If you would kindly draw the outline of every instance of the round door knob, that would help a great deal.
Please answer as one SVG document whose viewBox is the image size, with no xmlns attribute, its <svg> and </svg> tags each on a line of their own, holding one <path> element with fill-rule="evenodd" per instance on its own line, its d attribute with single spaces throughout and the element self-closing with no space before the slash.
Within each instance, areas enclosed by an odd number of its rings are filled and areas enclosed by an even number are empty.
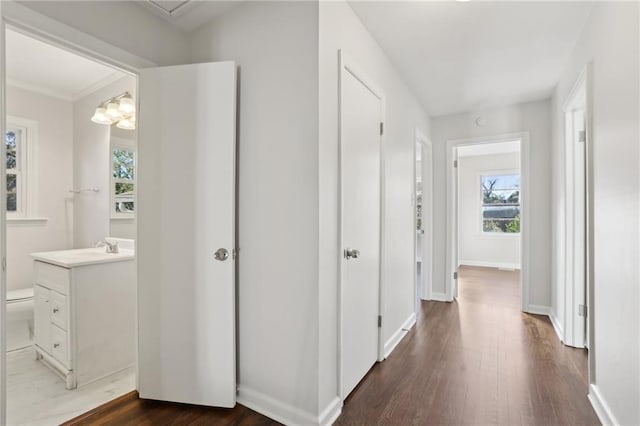
<svg viewBox="0 0 640 426">
<path fill-rule="evenodd" d="M 214 256 L 215 260 L 222 261 L 223 261 L 227 260 L 229 256 L 229 252 L 225 249 L 223 248 L 219 248 L 214 254 Z"/>
</svg>

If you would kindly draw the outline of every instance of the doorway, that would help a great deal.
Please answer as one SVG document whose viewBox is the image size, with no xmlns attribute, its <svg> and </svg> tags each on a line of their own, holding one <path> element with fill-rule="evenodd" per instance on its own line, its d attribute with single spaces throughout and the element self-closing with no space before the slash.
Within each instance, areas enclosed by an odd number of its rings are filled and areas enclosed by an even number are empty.
<svg viewBox="0 0 640 426">
<path fill-rule="evenodd" d="M 381 309 L 381 227 L 384 213 L 381 208 L 383 167 L 382 158 L 384 110 L 384 95 L 355 65 L 344 53 L 340 51 L 340 182 L 341 200 L 340 239 L 342 247 L 342 255 L 340 277 L 340 309 L 339 332 L 340 364 L 339 371 L 340 395 L 343 400 L 349 395 L 377 360 L 381 360 L 381 328 L 382 324 Z"/>
<path fill-rule="evenodd" d="M 452 301 L 458 297 L 458 274 L 460 266 L 520 270 L 520 307 L 522 311 L 529 311 L 528 300 L 528 250 L 527 246 L 528 228 L 528 180 L 529 162 L 528 133 L 520 133 L 489 137 L 447 141 L 447 300 Z"/>
<path fill-rule="evenodd" d="M 7 83 L 4 106 L 6 125 L 3 148 L 5 172 L 3 230 L 6 234 L 6 321 L 4 330 L 8 344 L 6 350 L 6 423 L 11 424 L 57 424 L 135 389 L 136 274 L 134 253 L 137 161 L 136 155 L 135 104 L 137 85 L 136 77 L 34 37 L 31 33 L 8 28 L 4 32 Z M 114 202 L 123 196 L 129 199 L 124 203 Z"/>
</svg>

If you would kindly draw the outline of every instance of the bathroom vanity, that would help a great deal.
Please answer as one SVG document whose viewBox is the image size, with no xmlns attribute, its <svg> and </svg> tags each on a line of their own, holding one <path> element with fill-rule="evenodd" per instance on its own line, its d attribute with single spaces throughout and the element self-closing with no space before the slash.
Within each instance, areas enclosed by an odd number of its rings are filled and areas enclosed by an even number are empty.
<svg viewBox="0 0 640 426">
<path fill-rule="evenodd" d="M 135 359 L 135 332 L 136 278 L 133 250 L 122 250 L 118 253 L 105 253 L 105 248 L 90 248 L 86 249 L 31 253 L 34 263 L 34 336 L 36 356 L 64 378 L 68 390 L 82 386 L 133 366 Z"/>
</svg>

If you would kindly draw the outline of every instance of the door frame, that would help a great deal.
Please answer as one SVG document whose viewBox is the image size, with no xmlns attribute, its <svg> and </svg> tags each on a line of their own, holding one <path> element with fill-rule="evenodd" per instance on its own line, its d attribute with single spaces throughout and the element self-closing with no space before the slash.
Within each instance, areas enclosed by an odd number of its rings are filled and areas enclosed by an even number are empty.
<svg viewBox="0 0 640 426">
<path fill-rule="evenodd" d="M 136 77 L 137 85 L 140 69 L 158 65 L 150 61 L 107 43 L 95 37 L 66 25 L 14 2 L 2 2 L 0 9 L 1 16 L 0 29 L 0 72 L 2 76 L 6 76 L 5 49 L 5 39 L 6 29 L 10 29 L 67 51 L 97 62 L 129 75 Z M 6 424 L 7 405 L 6 382 L 7 373 L 6 368 L 6 269 L 4 266 L 0 275 L 0 424 Z M 0 255 L 2 259 L 2 264 L 6 266 L 6 237 L 7 227 L 4 203 L 0 203 Z M 2 78 L 0 85 L 0 133 L 4 135 L 6 110 L 6 79 Z M 0 196 L 6 196 L 6 174 L 3 163 L 0 167 Z M 137 346 L 135 351 L 136 361 L 135 370 L 136 378 L 136 390 L 138 386 L 138 377 Z M 5 155 L 5 145 L 1 143 L 0 154 Z M 136 307 L 136 323 L 134 332 L 137 340 L 137 304 Z"/>
<path fill-rule="evenodd" d="M 385 123 L 385 94 L 359 67 L 341 48 L 338 52 L 339 73 L 338 80 L 338 153 L 339 160 L 338 167 L 338 187 L 339 191 L 338 204 L 338 245 L 337 249 L 338 261 L 338 305 L 337 330 L 338 340 L 337 344 L 338 352 L 337 380 L 338 394 L 341 400 L 346 399 L 343 388 L 343 288 L 344 278 L 343 255 L 343 198 L 344 194 L 343 187 L 343 173 L 344 167 L 342 155 L 342 146 L 344 141 L 342 120 L 343 102 L 343 72 L 348 72 L 381 100 L 381 122 Z M 385 206 L 385 131 L 380 137 L 380 208 L 379 274 L 378 315 L 383 315 L 384 307 L 384 265 L 383 261 Z M 377 362 L 384 361 L 383 324 L 378 329 L 378 345 Z"/>
<path fill-rule="evenodd" d="M 432 300 L 432 280 L 433 276 L 432 272 L 433 258 L 433 149 L 431 140 L 416 126 L 415 135 L 416 144 L 420 144 L 422 148 L 421 164 L 423 212 L 422 210 L 423 229 L 425 230 L 422 241 L 422 279 L 420 283 L 417 282 L 417 273 L 415 265 L 414 267 L 414 279 L 415 285 L 414 294 L 414 298 L 416 305 L 418 299 L 418 295 L 421 294 L 421 300 Z M 414 247 L 414 261 L 417 257 L 417 218 L 415 212 L 415 208 L 417 205 L 416 191 L 417 159 L 414 147 L 414 185 L 413 189 L 414 199 L 413 221 Z M 429 159 L 428 164 L 424 162 L 425 156 L 425 150 L 429 151 Z M 428 180 L 428 196 L 425 199 L 425 182 Z M 427 216 L 425 216 L 425 204 L 429 207 Z M 416 306 L 415 311 L 417 314 L 419 307 Z M 424 174 L 426 169 L 429 174 Z M 424 201 L 428 199 L 428 204 Z M 424 251 L 427 246 L 428 250 Z M 424 255 L 428 252 L 428 256 Z M 428 274 L 424 273 L 428 270 Z"/>
<path fill-rule="evenodd" d="M 453 275 L 458 269 L 452 265 L 457 256 L 458 248 L 457 229 L 457 193 L 454 187 L 455 174 L 454 161 L 457 156 L 456 152 L 457 147 L 506 142 L 516 140 L 520 140 L 520 155 L 521 193 L 520 265 L 521 307 L 522 311 L 536 314 L 541 313 L 539 308 L 529 304 L 530 262 L 530 233 L 529 224 L 530 210 L 529 205 L 530 195 L 530 161 L 529 132 L 524 131 L 493 136 L 446 140 L 446 155 L 447 159 L 446 168 L 446 241 L 445 289 L 447 301 L 452 302 L 454 298 L 454 282 Z"/>
<path fill-rule="evenodd" d="M 564 158 L 563 168 L 564 184 L 564 219 L 563 252 L 560 258 L 560 274 L 563 284 L 564 314 L 562 330 L 562 340 L 565 345 L 582 348 L 586 347 L 592 349 L 594 343 L 593 274 L 593 158 L 591 92 L 592 65 L 590 62 L 582 69 L 562 106 L 564 136 L 563 140 Z M 577 237 L 574 232 L 573 226 L 576 215 L 576 196 L 574 175 L 575 153 L 571 148 L 575 142 L 573 132 L 573 118 L 568 117 L 577 109 L 584 109 L 585 129 L 586 133 L 585 144 L 584 173 L 585 179 L 584 196 L 584 247 L 585 277 L 584 302 L 587 309 L 587 314 L 584 323 L 584 339 L 580 339 L 575 330 L 575 322 L 579 315 L 577 290 L 574 275 L 575 259 L 574 254 Z M 590 360 L 593 358 L 590 351 Z"/>
</svg>

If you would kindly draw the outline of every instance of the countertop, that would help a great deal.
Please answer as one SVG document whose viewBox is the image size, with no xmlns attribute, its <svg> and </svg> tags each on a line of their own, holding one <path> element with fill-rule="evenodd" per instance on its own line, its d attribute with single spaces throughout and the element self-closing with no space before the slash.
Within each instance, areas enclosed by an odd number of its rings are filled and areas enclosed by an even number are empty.
<svg viewBox="0 0 640 426">
<path fill-rule="evenodd" d="M 55 265 L 67 268 L 97 264 L 124 261 L 133 260 L 135 256 L 134 250 L 124 249 L 120 248 L 119 253 L 106 253 L 104 246 L 96 248 L 91 248 L 55 251 L 31 253 L 30 255 L 33 259 Z"/>
</svg>

